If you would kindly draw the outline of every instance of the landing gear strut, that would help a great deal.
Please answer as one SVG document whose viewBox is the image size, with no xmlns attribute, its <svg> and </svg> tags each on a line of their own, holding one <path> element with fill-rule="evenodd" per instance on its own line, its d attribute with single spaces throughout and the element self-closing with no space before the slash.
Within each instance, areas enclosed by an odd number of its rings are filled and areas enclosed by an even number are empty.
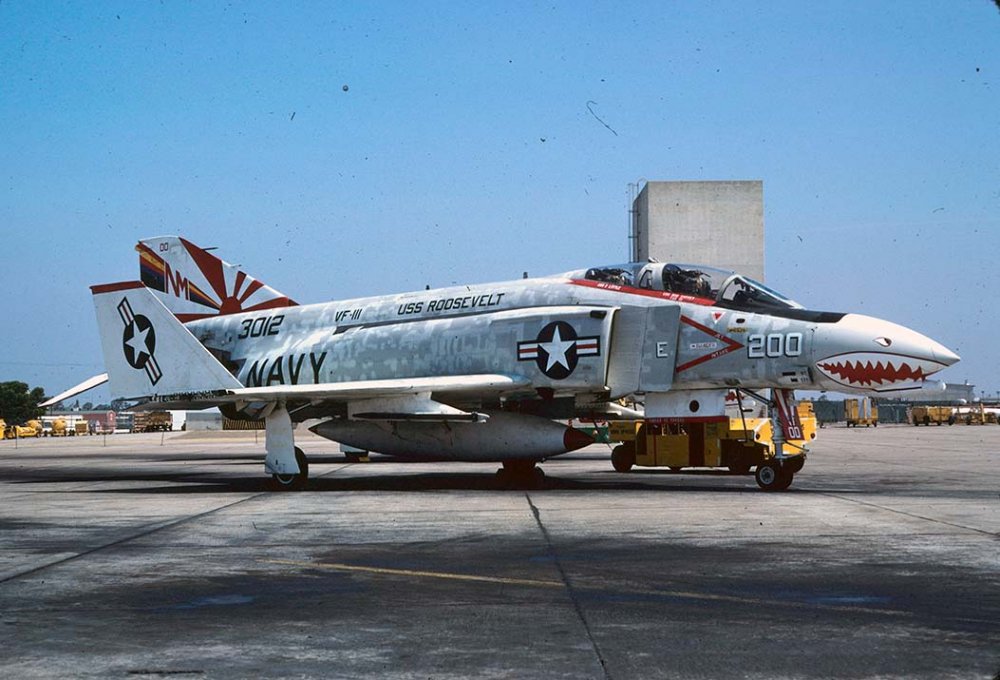
<svg viewBox="0 0 1000 680">
<path fill-rule="evenodd" d="M 308 477 L 308 461 L 303 451 L 294 445 L 294 438 L 290 416 L 284 404 L 278 403 L 273 405 L 265 417 L 266 434 L 265 443 L 266 451 L 265 468 L 272 476 L 272 488 L 276 490 L 299 490 L 305 487 Z"/>
<path fill-rule="evenodd" d="M 496 476 L 501 485 L 517 488 L 539 488 L 544 481 L 545 473 L 536 466 L 536 460 L 507 460 L 502 462 L 503 467 L 497 470 Z"/>
</svg>

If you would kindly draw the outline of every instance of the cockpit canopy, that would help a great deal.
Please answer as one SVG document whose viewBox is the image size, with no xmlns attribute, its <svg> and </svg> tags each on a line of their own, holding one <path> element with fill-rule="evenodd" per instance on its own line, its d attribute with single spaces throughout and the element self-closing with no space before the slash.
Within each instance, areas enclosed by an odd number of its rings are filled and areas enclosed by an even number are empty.
<svg viewBox="0 0 1000 680">
<path fill-rule="evenodd" d="M 700 298 L 720 307 L 750 312 L 783 309 L 802 309 L 802 305 L 750 278 L 730 271 L 699 265 L 668 263 L 629 263 L 629 264 L 598 267 L 570 274 L 574 278 L 580 278 L 634 288 L 652 290 Z"/>
</svg>

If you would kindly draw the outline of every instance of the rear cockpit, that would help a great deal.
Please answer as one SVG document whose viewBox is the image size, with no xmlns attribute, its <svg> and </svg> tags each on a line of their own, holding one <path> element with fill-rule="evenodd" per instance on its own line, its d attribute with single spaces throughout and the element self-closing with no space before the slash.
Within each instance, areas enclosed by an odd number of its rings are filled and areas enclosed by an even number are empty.
<svg viewBox="0 0 1000 680">
<path fill-rule="evenodd" d="M 663 292 L 680 296 L 688 296 L 715 306 L 749 312 L 773 312 L 777 310 L 793 310 L 802 309 L 801 305 L 754 280 L 731 271 L 698 265 L 667 263 L 631 263 L 627 264 L 598 267 L 569 273 L 570 278 L 613 284 L 618 286 Z"/>
</svg>

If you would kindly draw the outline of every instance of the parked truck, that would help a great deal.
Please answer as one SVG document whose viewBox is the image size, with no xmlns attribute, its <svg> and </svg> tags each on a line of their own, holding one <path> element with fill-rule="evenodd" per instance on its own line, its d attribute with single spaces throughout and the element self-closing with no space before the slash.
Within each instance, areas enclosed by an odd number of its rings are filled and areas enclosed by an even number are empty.
<svg viewBox="0 0 1000 680">
<path fill-rule="evenodd" d="M 167 411 L 139 411 L 135 413 L 131 430 L 133 433 L 142 432 L 168 432 L 172 430 L 172 414 Z"/>
</svg>

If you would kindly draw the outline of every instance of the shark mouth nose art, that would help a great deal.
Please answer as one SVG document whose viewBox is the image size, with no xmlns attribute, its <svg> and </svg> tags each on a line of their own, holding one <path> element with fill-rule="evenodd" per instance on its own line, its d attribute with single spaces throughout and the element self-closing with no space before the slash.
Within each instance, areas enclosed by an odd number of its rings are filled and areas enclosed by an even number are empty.
<svg viewBox="0 0 1000 680">
<path fill-rule="evenodd" d="M 863 388 L 876 388 L 923 380 L 928 376 L 944 368 L 946 364 L 931 360 L 894 354 L 865 352 L 852 352 L 833 356 L 821 360 L 816 363 L 817 368 L 830 379 L 847 386 Z"/>
</svg>

